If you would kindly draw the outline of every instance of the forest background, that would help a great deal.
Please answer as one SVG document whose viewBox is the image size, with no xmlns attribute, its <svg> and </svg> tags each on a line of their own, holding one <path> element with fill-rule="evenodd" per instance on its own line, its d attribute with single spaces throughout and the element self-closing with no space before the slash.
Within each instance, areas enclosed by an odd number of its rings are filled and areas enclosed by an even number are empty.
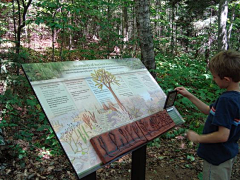
<svg viewBox="0 0 240 180">
<path fill-rule="evenodd" d="M 178 86 L 184 86 L 201 99 L 207 103 L 213 102 L 222 91 L 212 82 L 211 75 L 207 68 L 208 61 L 213 55 L 222 50 L 231 49 L 239 51 L 240 45 L 240 0 L 101 0 L 0 0 L 0 96 L 0 169 L 0 179 L 76 179 L 75 175 L 64 154 L 21 68 L 22 63 L 68 61 L 116 58 L 128 58 L 133 57 L 140 58 L 166 93 Z M 148 144 L 149 160 L 147 169 L 151 177 L 147 174 L 147 179 L 153 179 L 159 175 L 158 169 L 154 166 L 160 166 L 164 170 L 167 161 L 172 162 L 173 168 L 192 170 L 191 172 L 186 171 L 179 179 L 186 179 L 186 174 L 192 173 L 192 178 L 201 179 L 201 165 L 195 153 L 196 146 L 185 139 L 184 134 L 187 129 L 192 129 L 200 133 L 203 127 L 205 116 L 199 113 L 196 109 L 186 98 L 178 97 L 176 106 L 187 123 L 166 133 Z M 99 179 L 109 178 L 111 174 L 116 178 L 129 179 L 129 165 L 131 158 L 125 157 L 100 170 L 98 175 Z M 163 173 L 163 179 L 171 179 L 173 173 L 167 173 L 166 169 Z M 234 170 L 234 178 L 239 179 L 240 174 L 239 170 Z M 163 151 L 164 147 L 170 154 Z M 172 155 L 177 153 L 181 155 Z"/>
</svg>

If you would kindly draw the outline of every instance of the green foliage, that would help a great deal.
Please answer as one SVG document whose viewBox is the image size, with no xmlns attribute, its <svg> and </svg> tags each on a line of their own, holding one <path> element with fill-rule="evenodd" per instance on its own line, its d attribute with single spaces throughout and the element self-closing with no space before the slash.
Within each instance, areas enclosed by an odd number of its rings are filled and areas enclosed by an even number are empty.
<svg viewBox="0 0 240 180">
<path fill-rule="evenodd" d="M 213 83 L 211 75 L 209 71 L 206 71 L 207 67 L 205 61 L 200 60 L 196 59 L 191 59 L 186 55 L 184 54 L 178 57 L 164 56 L 161 54 L 156 55 L 156 63 L 157 65 L 156 72 L 158 75 L 157 80 L 162 88 L 167 92 L 177 87 L 182 86 L 186 87 L 190 92 L 194 94 L 207 104 L 210 104 L 214 102 L 222 91 L 218 87 L 217 85 Z M 199 112 L 195 106 L 186 98 L 179 95 L 175 104 L 181 112 L 187 122 L 191 124 L 191 123 L 195 124 L 195 121 L 202 122 L 205 120 L 206 116 Z"/>
<path fill-rule="evenodd" d="M 0 125 L 0 128 L 5 130 L 6 132 L 11 129 L 12 135 L 12 141 L 7 141 L 7 144 L 12 146 L 12 150 L 14 151 L 14 155 L 20 160 L 27 156 L 30 149 L 26 149 L 13 142 L 20 140 L 27 143 L 32 151 L 35 148 L 49 148 L 53 154 L 61 154 L 62 152 L 61 148 L 58 141 L 56 139 L 55 135 L 50 127 L 48 122 L 44 114 L 38 101 L 33 93 L 27 80 L 25 76 L 20 75 L 18 76 L 12 74 L 8 76 L 12 78 L 8 80 L 8 88 L 5 93 L 0 95 L 0 98 L 2 110 Z M 43 134 L 37 141 L 33 138 L 36 136 L 36 131 L 38 135 Z M 24 165 L 23 161 L 19 162 Z"/>
<path fill-rule="evenodd" d="M 117 80 L 115 76 L 109 72 L 104 69 L 99 69 L 96 71 L 95 69 L 93 74 L 92 72 L 91 75 L 93 79 L 93 80 L 96 84 L 94 85 L 96 86 L 100 89 L 102 89 L 104 84 L 107 87 L 111 87 L 111 84 L 114 84 L 119 85 L 119 80 Z"/>
<path fill-rule="evenodd" d="M 194 121 L 190 123 L 189 128 L 190 129 L 198 133 L 199 134 L 201 134 L 203 132 L 204 124 L 197 120 L 194 120 Z"/>
<path fill-rule="evenodd" d="M 12 146 L 13 150 L 14 155 L 13 153 L 13 155 L 17 156 L 17 158 L 21 160 L 22 159 L 27 156 L 27 154 L 26 150 L 25 150 L 21 147 L 19 147 L 21 146 L 17 144 L 16 146 Z"/>
<path fill-rule="evenodd" d="M 191 162 L 195 161 L 195 157 L 191 155 L 187 155 L 187 159 L 191 161 Z"/>
<path fill-rule="evenodd" d="M 200 59 L 191 59 L 185 54 L 178 57 L 165 56 L 161 54 L 157 54 L 156 59 L 157 68 L 156 69 L 157 76 L 157 80 L 159 84 L 165 92 L 172 90 L 177 87 L 182 86 L 186 88 L 204 102 L 208 104 L 213 103 L 222 92 L 217 85 L 213 83 L 212 77 L 210 72 L 206 70 L 206 63 Z M 180 95 L 175 102 L 175 105 L 178 109 L 186 121 L 185 126 L 189 129 L 193 130 L 200 134 L 202 133 L 203 128 L 206 115 L 202 114 L 188 99 Z M 185 133 L 186 129 L 181 127 L 180 129 L 174 130 L 169 131 L 162 136 L 168 138 L 173 138 L 177 136 Z"/>
<path fill-rule="evenodd" d="M 62 65 L 63 64 L 55 62 L 57 63 L 51 63 L 39 64 L 37 63 L 33 64 L 29 64 L 23 65 L 24 67 L 25 72 L 27 73 L 29 77 L 31 77 L 33 78 L 29 80 L 31 81 L 46 80 L 54 78 L 57 78 L 61 76 L 61 72 L 63 69 Z M 34 71 L 33 71 L 32 69 L 34 69 Z M 32 73 L 34 72 L 34 74 Z"/>
<path fill-rule="evenodd" d="M 198 175 L 199 180 L 203 180 L 203 173 L 201 171 Z"/>
<path fill-rule="evenodd" d="M 161 143 L 160 138 L 157 138 L 147 144 L 151 147 L 158 147 L 158 149 L 161 145 Z"/>
<path fill-rule="evenodd" d="M 51 150 L 51 154 L 54 155 L 58 155 L 63 154 L 62 148 L 60 146 L 59 141 L 58 141 L 54 132 L 52 128 L 50 127 L 48 127 L 48 129 L 50 132 L 50 134 L 48 133 L 45 139 L 44 144 L 41 145 L 41 148 L 46 148 L 47 150 Z"/>
<path fill-rule="evenodd" d="M 60 12 L 58 12 L 58 8 L 59 10 L 63 5 L 58 1 L 40 1 L 35 4 L 35 5 L 39 7 L 42 7 L 42 11 L 38 11 L 38 13 L 35 22 L 37 24 L 45 23 L 46 25 L 52 29 L 58 28 L 62 28 L 61 18 L 65 19 L 63 18 L 65 17 L 60 16 Z"/>
<path fill-rule="evenodd" d="M 169 131 L 162 135 L 162 137 L 164 137 L 168 139 L 171 139 L 176 137 L 177 136 L 185 134 L 186 130 L 185 128 L 179 128 Z"/>
<path fill-rule="evenodd" d="M 9 11 L 10 11 L 11 5 L 12 4 L 7 4 L 2 2 L 1 0 L 0 2 L 0 6 L 1 16 L 6 17 Z M 8 27 L 8 23 L 5 18 L 3 19 L 0 18 L 0 37 L 2 37 L 2 35 L 4 35 L 8 30 L 7 25 Z M 1 38 L 0 39 L 0 45 L 1 43 Z"/>
</svg>

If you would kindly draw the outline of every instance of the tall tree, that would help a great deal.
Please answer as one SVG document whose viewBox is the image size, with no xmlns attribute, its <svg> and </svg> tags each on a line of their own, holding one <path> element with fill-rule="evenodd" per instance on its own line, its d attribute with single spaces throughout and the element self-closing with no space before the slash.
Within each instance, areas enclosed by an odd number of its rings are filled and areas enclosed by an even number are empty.
<svg viewBox="0 0 240 180">
<path fill-rule="evenodd" d="M 230 25 L 227 33 L 228 39 L 227 40 L 228 44 L 228 48 L 232 47 L 230 45 L 231 34 L 233 26 L 233 23 L 235 19 L 235 14 L 236 4 L 234 4 L 232 8 L 232 14 L 230 20 Z"/>
<path fill-rule="evenodd" d="M 128 41 L 128 28 L 129 30 L 128 23 L 128 6 L 127 2 L 124 2 L 122 9 L 122 17 L 123 15 L 122 22 L 122 29 L 123 31 L 122 33 L 123 37 L 127 40 L 125 41 Z"/>
<path fill-rule="evenodd" d="M 30 0 L 26 2 L 24 1 L 26 0 L 16 0 L 18 7 L 17 5 L 18 9 L 17 13 L 18 15 L 18 25 L 16 33 L 15 31 L 16 35 L 16 53 L 19 54 L 20 50 L 20 44 L 21 36 L 20 38 L 22 30 L 25 27 L 26 23 L 26 17 L 27 11 L 32 1 L 33 0 Z M 13 1 L 13 7 L 14 5 L 14 0 Z"/>
<path fill-rule="evenodd" d="M 227 38 L 227 31 L 226 27 L 228 12 L 228 0 L 220 0 L 219 6 L 218 21 L 218 51 L 225 50 L 227 50 L 228 45 Z"/>
<path fill-rule="evenodd" d="M 136 9 L 136 17 L 137 21 L 138 37 L 139 41 L 141 50 L 141 57 L 142 61 L 148 70 L 156 68 L 155 61 L 154 47 L 153 40 L 153 35 L 150 22 L 150 14 L 149 10 L 150 6 L 150 0 L 137 0 L 135 1 Z M 153 76 L 155 76 L 154 73 Z"/>
</svg>

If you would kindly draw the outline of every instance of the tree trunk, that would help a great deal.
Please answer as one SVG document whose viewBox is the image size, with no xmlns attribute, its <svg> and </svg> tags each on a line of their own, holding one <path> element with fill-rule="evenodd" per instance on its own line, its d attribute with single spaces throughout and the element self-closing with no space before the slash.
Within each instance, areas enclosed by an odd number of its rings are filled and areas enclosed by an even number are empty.
<svg viewBox="0 0 240 180">
<path fill-rule="evenodd" d="M 159 35 L 158 33 L 159 27 L 158 23 L 159 24 L 158 22 L 159 18 L 159 14 L 158 13 L 160 8 L 161 10 L 161 4 L 159 3 L 162 3 L 158 0 L 156 0 L 155 5 L 155 10 L 156 12 L 154 26 L 154 33 L 153 31 L 154 37 L 160 36 Z"/>
<path fill-rule="evenodd" d="M 211 14 L 210 19 L 210 23 L 208 33 L 208 41 L 206 45 L 205 54 L 205 60 L 207 65 L 206 68 L 206 73 L 208 70 L 208 66 L 210 54 L 211 46 L 212 43 L 214 38 L 212 36 L 212 9 L 211 7 L 210 14 Z"/>
<path fill-rule="evenodd" d="M 17 39 L 17 35 L 16 37 L 17 32 L 16 27 L 16 22 L 15 13 L 15 9 L 14 0 L 12 2 L 13 19 L 14 31 L 14 39 L 16 43 Z"/>
<path fill-rule="evenodd" d="M 53 14 L 52 16 L 52 20 L 53 26 L 51 27 L 52 35 L 52 60 L 54 63 L 55 57 L 55 39 L 56 41 L 55 34 L 56 36 L 55 29 L 55 25 L 54 25 L 55 23 L 55 19 L 58 8 L 57 8 Z"/>
<path fill-rule="evenodd" d="M 117 103 L 122 110 L 126 112 L 128 111 L 126 109 L 119 99 L 115 93 L 112 89 L 110 85 L 109 86 L 105 85 L 109 90 L 112 94 L 117 102 Z"/>
<path fill-rule="evenodd" d="M 107 44 L 107 55 L 109 55 L 111 51 L 110 50 L 110 22 L 111 24 L 110 19 L 110 1 L 112 0 L 108 0 L 107 12 L 108 26 L 107 24 L 108 28 L 107 26 L 108 31 L 108 35 L 107 40 L 108 41 Z"/>
<path fill-rule="evenodd" d="M 60 52 L 60 58 L 62 62 L 63 60 L 63 49 L 64 41 L 66 41 L 65 34 L 66 33 L 65 30 L 65 21 L 63 21 L 63 27 L 61 31 L 61 35 L 62 39 L 61 38 Z"/>
<path fill-rule="evenodd" d="M 73 45 L 73 39 L 74 29 L 73 31 L 70 27 L 68 30 L 69 30 L 69 38 L 68 51 L 70 52 L 71 49 L 72 51 Z M 74 13 L 73 13 L 70 11 L 69 10 L 68 17 L 70 19 L 69 24 L 70 26 L 74 26 Z M 71 4 L 73 5 L 74 4 L 74 0 L 71 0 Z M 71 57 L 71 53 L 69 53 L 68 52 L 69 56 L 69 60 Z"/>
<path fill-rule="evenodd" d="M 219 6 L 218 23 L 218 51 L 225 50 L 227 50 L 227 31 L 226 27 L 228 11 L 228 0 L 220 0 Z"/>
<path fill-rule="evenodd" d="M 157 17 L 157 21 L 162 19 L 163 18 L 161 14 L 158 12 L 161 12 L 163 10 L 161 4 L 161 0 L 157 0 L 157 15 L 158 13 Z M 162 27 L 161 23 L 157 22 L 157 34 L 155 35 L 160 36 L 161 36 L 161 33 Z"/>
<path fill-rule="evenodd" d="M 123 5 L 122 10 L 122 18 L 123 16 L 122 25 L 122 32 L 123 30 L 122 34 L 124 39 L 123 41 L 124 41 L 123 45 L 123 49 L 127 48 L 126 47 L 125 43 L 128 42 L 129 39 L 128 34 L 128 28 L 129 30 L 128 25 L 128 13 L 127 4 L 126 1 Z"/>
<path fill-rule="evenodd" d="M 174 47 L 176 56 L 178 53 L 177 39 L 178 37 L 178 27 L 175 21 L 174 25 L 175 23 L 175 32 L 174 41 L 176 45 Z M 179 16 L 178 15 L 178 6 L 176 3 L 175 11 L 176 9 L 175 14 L 174 20 L 175 18 L 175 17 Z"/>
<path fill-rule="evenodd" d="M 154 47 L 153 40 L 153 36 L 151 28 L 150 19 L 150 14 L 149 10 L 150 0 L 137 0 L 135 1 L 136 5 L 136 15 L 137 21 L 138 37 L 141 49 L 141 53 L 142 61 L 148 70 L 152 69 L 154 70 L 156 66 L 155 63 Z M 152 74 L 155 78 L 155 74 L 153 73 Z"/>
<path fill-rule="evenodd" d="M 135 14 L 136 8 L 137 7 L 133 6 L 132 9 L 133 24 L 132 33 L 131 32 L 132 35 L 132 39 L 136 40 L 137 38 L 136 33 L 137 35 L 136 24 L 137 24 L 136 21 L 136 14 L 135 16 L 136 12 Z M 138 43 L 134 42 L 133 46 L 132 57 L 135 57 L 137 53 L 137 49 Z"/>
<path fill-rule="evenodd" d="M 175 15 L 174 14 L 175 6 L 172 2 L 172 10 L 171 23 L 172 23 L 171 26 L 172 24 L 171 29 L 171 52 L 173 55 L 174 51 L 174 21 Z"/>
<path fill-rule="evenodd" d="M 16 34 L 16 52 L 18 55 L 20 51 L 20 47 L 21 43 L 20 45 L 21 41 L 20 43 L 21 37 L 20 38 L 22 30 L 25 27 L 26 23 L 26 14 L 29 7 L 32 1 L 33 0 L 29 0 L 26 5 L 24 0 L 22 0 L 23 10 L 22 17 L 21 14 L 21 7 L 20 2 L 21 1 L 17 0 L 18 8 L 18 26 Z"/>
<path fill-rule="evenodd" d="M 233 8 L 232 14 L 230 22 L 231 23 L 228 30 L 228 36 L 227 41 L 228 45 L 228 49 L 232 46 L 230 45 L 231 43 L 230 44 L 231 35 L 233 24 L 235 18 L 235 14 L 236 4 Z"/>
<path fill-rule="evenodd" d="M 54 43 L 55 45 L 55 37 L 54 39 L 55 35 L 55 29 L 54 28 L 50 29 L 52 30 L 52 61 L 54 62 L 55 46 Z"/>
</svg>

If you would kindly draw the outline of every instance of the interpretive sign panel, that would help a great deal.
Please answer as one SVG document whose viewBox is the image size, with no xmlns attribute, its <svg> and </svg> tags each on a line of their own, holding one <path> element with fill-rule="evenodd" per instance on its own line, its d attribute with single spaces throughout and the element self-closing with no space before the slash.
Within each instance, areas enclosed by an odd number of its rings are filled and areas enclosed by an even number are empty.
<svg viewBox="0 0 240 180">
<path fill-rule="evenodd" d="M 42 107 L 66 153 L 79 177 L 82 177 L 93 169 L 95 169 L 101 165 L 101 161 L 90 142 L 91 138 L 150 116 L 162 110 L 166 99 L 166 95 L 139 59 L 131 58 L 129 59 L 76 61 L 44 63 L 23 64 L 23 68 L 39 100 Z"/>
</svg>

